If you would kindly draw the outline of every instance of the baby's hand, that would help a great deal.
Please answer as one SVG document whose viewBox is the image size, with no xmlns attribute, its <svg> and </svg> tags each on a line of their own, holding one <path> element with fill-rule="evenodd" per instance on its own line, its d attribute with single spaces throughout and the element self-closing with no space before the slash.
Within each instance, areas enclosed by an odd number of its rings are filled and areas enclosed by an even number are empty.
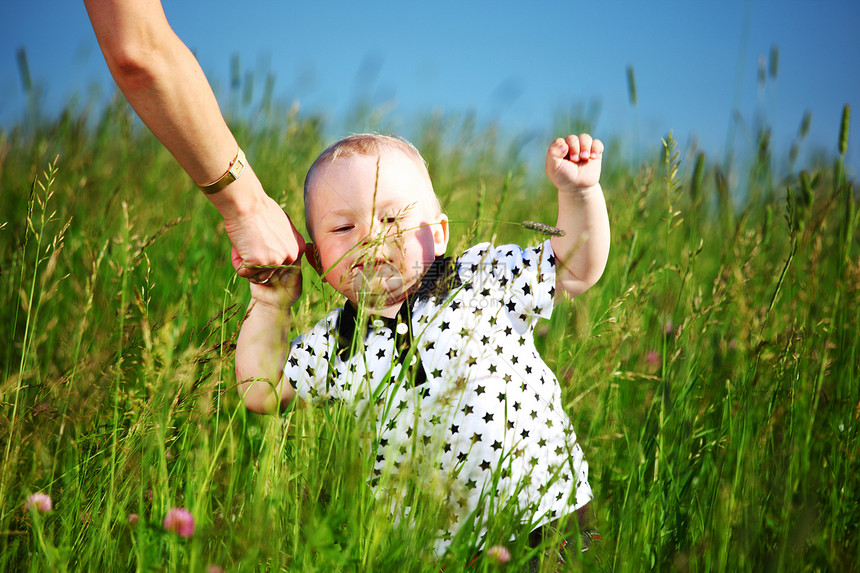
<svg viewBox="0 0 860 573">
<path fill-rule="evenodd" d="M 551 144 L 547 153 L 545 172 L 554 185 L 561 191 L 581 191 L 599 183 L 604 145 L 600 140 L 594 139 L 588 134 L 568 135 L 565 139 L 558 138 Z"/>
<path fill-rule="evenodd" d="M 285 267 L 277 268 L 265 282 L 261 282 L 253 280 L 249 281 L 252 299 L 263 305 L 283 310 L 289 310 L 302 294 L 302 278 L 300 262 Z M 239 256 L 234 246 L 231 253 L 234 259 Z"/>
<path fill-rule="evenodd" d="M 259 303 L 272 308 L 287 311 L 300 298 L 302 290 L 302 279 L 301 268 L 297 265 L 292 265 L 286 268 L 275 271 L 266 283 L 258 283 L 250 282 L 251 298 Z"/>
</svg>

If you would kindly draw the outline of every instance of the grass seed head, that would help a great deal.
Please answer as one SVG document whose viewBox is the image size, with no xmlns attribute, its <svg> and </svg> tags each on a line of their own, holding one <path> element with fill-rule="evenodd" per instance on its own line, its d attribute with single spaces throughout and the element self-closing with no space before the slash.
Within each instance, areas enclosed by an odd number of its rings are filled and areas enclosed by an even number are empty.
<svg viewBox="0 0 860 573">
<path fill-rule="evenodd" d="M 525 221 L 521 223 L 524 228 L 538 232 L 547 236 L 554 236 L 561 237 L 565 235 L 565 232 L 560 228 L 536 221 Z"/>
<path fill-rule="evenodd" d="M 850 105 L 846 104 L 843 109 L 843 112 L 841 122 L 839 138 L 839 145 L 838 149 L 841 156 L 845 156 L 847 149 L 849 132 L 850 116 Z"/>
</svg>

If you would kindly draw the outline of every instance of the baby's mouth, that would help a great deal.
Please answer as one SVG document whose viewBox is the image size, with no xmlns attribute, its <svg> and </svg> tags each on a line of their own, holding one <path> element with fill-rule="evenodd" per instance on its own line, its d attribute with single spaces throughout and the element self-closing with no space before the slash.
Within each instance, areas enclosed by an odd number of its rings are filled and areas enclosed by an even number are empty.
<svg viewBox="0 0 860 573">
<path fill-rule="evenodd" d="M 385 261 L 366 261 L 352 266 L 352 281 L 353 291 L 362 303 L 371 308 L 384 303 L 391 294 L 398 293 L 403 287 L 403 276 L 399 269 L 392 263 Z"/>
<path fill-rule="evenodd" d="M 370 259 L 358 260 L 353 265 L 352 272 L 355 273 L 397 272 L 399 275 L 399 271 L 393 262 L 383 259 L 372 260 Z"/>
</svg>

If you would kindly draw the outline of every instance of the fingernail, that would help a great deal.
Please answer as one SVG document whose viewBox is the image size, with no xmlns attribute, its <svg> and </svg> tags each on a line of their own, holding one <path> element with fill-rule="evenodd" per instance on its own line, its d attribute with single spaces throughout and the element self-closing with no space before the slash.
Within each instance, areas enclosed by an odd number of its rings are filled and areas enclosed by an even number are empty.
<svg viewBox="0 0 860 573">
<path fill-rule="evenodd" d="M 589 152 L 585 151 L 581 151 L 580 155 L 582 159 L 587 159 L 590 157 Z"/>
</svg>

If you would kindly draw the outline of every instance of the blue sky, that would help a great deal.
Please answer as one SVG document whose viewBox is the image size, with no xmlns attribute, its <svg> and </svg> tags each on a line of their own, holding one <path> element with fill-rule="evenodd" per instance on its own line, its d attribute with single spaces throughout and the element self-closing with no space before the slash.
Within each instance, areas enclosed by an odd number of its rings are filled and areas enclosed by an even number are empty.
<svg viewBox="0 0 860 573">
<path fill-rule="evenodd" d="M 298 102 L 304 110 L 326 114 L 333 136 L 363 128 L 345 122 L 351 105 L 362 98 L 385 110 L 387 124 L 407 134 L 419 113 L 474 111 L 478 117 L 514 131 L 533 133 L 541 148 L 556 133 L 553 121 L 560 111 L 580 110 L 593 123 L 595 136 L 617 136 L 628 150 L 654 148 L 671 128 L 683 149 L 694 142 L 715 158 L 724 153 L 731 124 L 737 127 L 735 148 L 742 151 L 757 113 L 762 110 L 772 127 L 777 157 L 783 161 L 806 110 L 813 118 L 805 150 L 834 154 L 843 106 L 850 103 L 855 117 L 848 161 L 855 175 L 860 167 L 858 118 L 860 114 L 860 38 L 860 1 L 745 0 L 740 2 L 652 1 L 535 2 L 498 0 L 492 3 L 442 0 L 424 3 L 375 1 L 314 3 L 209 0 L 165 1 L 165 10 L 176 32 L 196 54 L 222 103 L 227 103 L 231 56 L 238 53 L 243 73 L 253 72 L 259 93 L 266 73 L 275 74 L 275 95 L 281 102 Z M 15 52 L 25 47 L 32 76 L 44 91 L 47 110 L 57 109 L 74 96 L 83 101 L 93 93 L 105 95 L 112 85 L 81 2 L 72 0 L 3 2 L 0 15 L 5 25 L 0 44 L 0 125 L 9 125 L 23 117 L 25 103 Z M 778 76 L 759 88 L 757 78 L 760 59 L 766 63 L 774 46 L 779 52 Z M 635 70 L 638 104 L 634 110 L 629 100 L 626 70 L 629 65 Z"/>
</svg>

